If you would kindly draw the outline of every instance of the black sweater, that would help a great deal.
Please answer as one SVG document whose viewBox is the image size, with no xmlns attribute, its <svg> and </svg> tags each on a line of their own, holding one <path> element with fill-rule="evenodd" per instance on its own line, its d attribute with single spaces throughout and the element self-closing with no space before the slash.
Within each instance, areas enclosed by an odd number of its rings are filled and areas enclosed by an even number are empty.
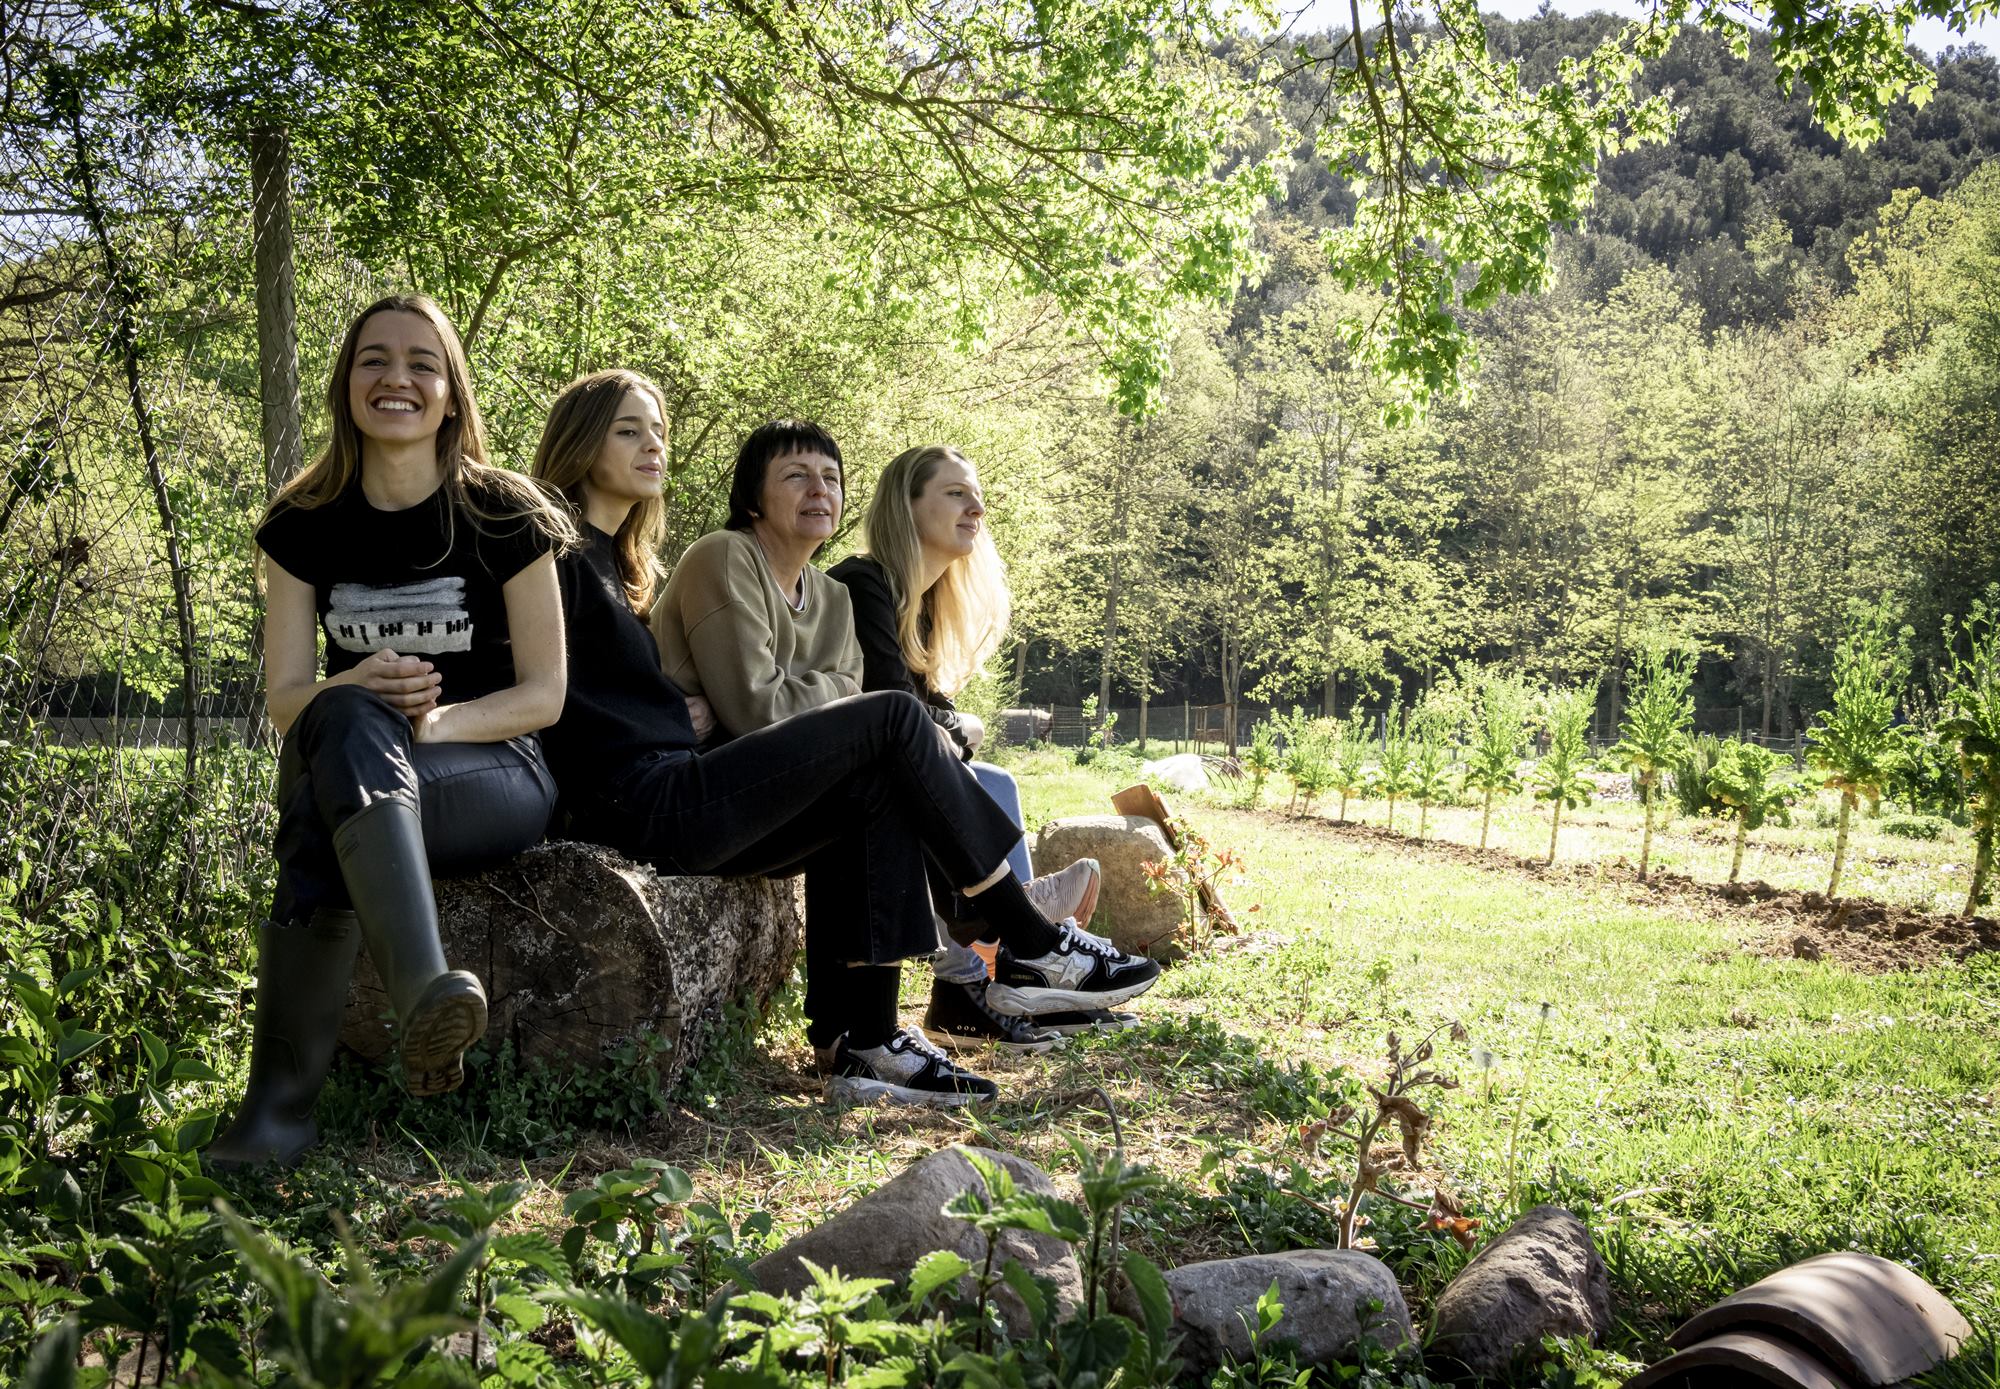
<svg viewBox="0 0 2000 1389">
<path fill-rule="evenodd" d="M 926 704 L 933 720 L 946 730 L 966 760 L 972 756 L 962 719 L 951 699 L 918 678 L 907 665 L 899 642 L 897 604 L 885 569 L 871 557 L 857 554 L 828 570 L 829 576 L 847 586 L 852 604 L 856 636 L 864 658 L 863 691 L 899 690 L 914 694 Z"/>
<path fill-rule="evenodd" d="M 582 546 L 558 560 L 568 651 L 568 693 L 560 720 L 541 735 L 550 768 L 565 799 L 592 795 L 647 753 L 694 748 L 697 744 L 682 691 L 662 672 L 657 645 L 648 627 L 628 606 L 617 567 L 615 538 L 584 523 Z"/>
</svg>

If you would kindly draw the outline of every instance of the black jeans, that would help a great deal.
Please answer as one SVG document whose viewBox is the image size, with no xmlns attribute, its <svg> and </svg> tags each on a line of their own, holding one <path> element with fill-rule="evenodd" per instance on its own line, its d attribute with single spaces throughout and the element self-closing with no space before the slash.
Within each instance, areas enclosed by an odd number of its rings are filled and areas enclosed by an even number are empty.
<svg viewBox="0 0 2000 1389">
<path fill-rule="evenodd" d="M 572 832 L 653 864 L 667 875 L 806 873 L 807 924 L 807 1014 L 815 1046 L 838 1037 L 850 990 L 842 978 L 851 964 L 883 965 L 935 951 L 937 940 L 926 873 L 928 857 L 956 887 L 981 882 L 1001 864 L 1022 833 L 945 749 L 923 705 L 908 693 L 884 691 L 837 700 L 699 754 L 684 751 L 657 753 L 612 776 L 602 796 L 571 807 Z"/>
<path fill-rule="evenodd" d="M 365 807 L 384 799 L 399 799 L 420 808 L 428 861 L 435 874 L 463 873 L 516 854 L 540 842 L 554 805 L 555 788 L 534 735 L 491 744 L 460 743 L 416 744 L 409 720 L 379 696 L 358 686 L 331 686 L 313 698 L 287 732 L 280 755 L 275 846 L 279 876 L 270 920 L 277 926 L 303 925 L 317 908 L 344 909 L 351 905 L 334 848 L 334 830 Z"/>
</svg>

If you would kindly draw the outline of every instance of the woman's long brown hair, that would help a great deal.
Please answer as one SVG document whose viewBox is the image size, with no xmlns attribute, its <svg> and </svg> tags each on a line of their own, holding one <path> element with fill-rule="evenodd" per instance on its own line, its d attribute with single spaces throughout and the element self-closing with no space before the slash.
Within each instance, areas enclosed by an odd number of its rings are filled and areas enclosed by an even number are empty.
<svg viewBox="0 0 2000 1389">
<path fill-rule="evenodd" d="M 466 355 L 459 335 L 441 308 L 426 295 L 408 294 L 387 296 L 366 307 L 351 323 L 332 367 L 325 395 L 332 427 L 330 437 L 313 461 L 281 489 L 266 511 L 266 520 L 283 507 L 312 508 L 332 503 L 356 480 L 361 468 L 363 437 L 350 405 L 348 385 L 364 327 L 372 317 L 385 312 L 405 312 L 421 317 L 434 329 L 442 345 L 451 412 L 441 424 L 434 443 L 452 516 L 464 512 L 476 525 L 526 520 L 548 534 L 561 548 L 575 544 L 578 535 L 572 521 L 526 478 L 490 463 L 485 429 L 472 388 Z"/>
<path fill-rule="evenodd" d="M 531 471 L 534 479 L 563 497 L 579 519 L 585 511 L 584 484 L 601 453 L 627 392 L 640 392 L 650 396 L 665 421 L 666 403 L 662 390 L 648 378 L 631 370 L 609 369 L 582 376 L 565 387 L 551 407 Z M 634 505 L 616 534 L 618 567 L 628 603 L 642 619 L 648 612 L 662 571 L 658 556 L 665 533 L 664 499 L 652 496 Z"/>
</svg>

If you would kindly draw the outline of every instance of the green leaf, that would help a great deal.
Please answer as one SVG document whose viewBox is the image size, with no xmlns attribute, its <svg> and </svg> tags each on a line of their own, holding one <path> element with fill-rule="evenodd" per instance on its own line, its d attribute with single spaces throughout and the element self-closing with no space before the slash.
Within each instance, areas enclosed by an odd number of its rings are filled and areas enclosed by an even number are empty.
<svg viewBox="0 0 2000 1389">
<path fill-rule="evenodd" d="M 917 1261 L 911 1272 L 907 1293 L 911 1304 L 919 1303 L 932 1292 L 953 1282 L 971 1272 L 972 1264 L 954 1251 L 937 1250 L 925 1255 Z"/>
<path fill-rule="evenodd" d="M 1174 1325 L 1172 1296 L 1157 1266 L 1143 1255 L 1129 1249 L 1123 1252 L 1122 1267 L 1141 1310 L 1144 1328 L 1155 1362 L 1163 1359 L 1167 1352 L 1167 1341 Z"/>
<path fill-rule="evenodd" d="M 1008 1259 L 1002 1269 L 1002 1279 L 1021 1301 L 1029 1315 L 1034 1334 L 1039 1336 L 1045 1330 L 1051 1313 L 1052 1301 L 1025 1267 L 1018 1260 Z"/>
<path fill-rule="evenodd" d="M 39 1341 L 30 1354 L 22 1376 L 18 1383 L 19 1389 L 73 1389 L 77 1380 L 76 1371 L 81 1335 L 77 1318 L 70 1317 L 65 1319 Z"/>
</svg>

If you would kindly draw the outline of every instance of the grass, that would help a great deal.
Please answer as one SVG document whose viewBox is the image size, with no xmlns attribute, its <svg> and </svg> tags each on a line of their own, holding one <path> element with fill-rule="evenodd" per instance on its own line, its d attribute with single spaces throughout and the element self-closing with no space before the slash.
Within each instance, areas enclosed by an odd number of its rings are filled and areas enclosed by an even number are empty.
<svg viewBox="0 0 2000 1389">
<path fill-rule="evenodd" d="M 1167 1263 L 1330 1242 L 1329 1203 L 1348 1176 L 1327 1153 L 1308 1154 L 1299 1130 L 1381 1073 L 1386 1032 L 1412 1039 L 1457 1019 L 1470 1039 L 1440 1042 L 1440 1063 L 1464 1085 L 1427 1098 L 1436 1115 L 1424 1181 L 1443 1181 L 1492 1234 L 1522 1208 L 1552 1199 L 1587 1219 L 1611 1268 L 1620 1321 L 1613 1348 L 1642 1359 L 1662 1354 L 1664 1334 L 1695 1309 L 1775 1268 L 1820 1250 L 1858 1246 L 1907 1262 L 1977 1317 L 2000 1311 L 2000 964 L 1991 955 L 1921 973 L 1859 976 L 1832 964 L 1770 959 L 1743 949 L 1748 927 L 1725 905 L 1702 898 L 1641 896 L 1624 875 L 1548 877 L 1340 831 L 1321 821 L 1205 804 L 1186 807 L 1203 832 L 1248 860 L 1247 878 L 1224 889 L 1248 931 L 1173 969 L 1139 1007 L 1149 1026 L 1035 1059 L 977 1058 L 1006 1096 L 985 1116 L 824 1107 L 796 1015 L 783 1009 L 733 1067 L 711 1067 L 706 1088 L 635 1136 L 592 1136 L 524 1167 L 545 1185 L 524 1212 L 529 1223 L 559 1227 L 562 1193 L 641 1154 L 666 1157 L 692 1172 L 698 1194 L 734 1213 L 771 1210 L 783 1235 L 828 1217 L 920 1156 L 955 1140 L 1016 1150 L 1067 1181 L 1066 1131 L 1109 1143 L 1101 1092 L 1115 1103 L 1130 1155 L 1165 1173 L 1168 1185 L 1130 1217 L 1133 1241 Z M 420 1137 L 448 1171 L 519 1174 L 512 1155 L 487 1150 L 474 1123 L 424 1130 L 418 1108 L 356 1104 L 351 1076 L 332 1143 L 289 1187 L 363 1192 L 384 1236 L 393 1235 L 402 1199 L 441 1191 Z M 1031 828 L 1054 816 L 1106 812 L 1108 792 L 1133 779 L 1123 759 L 1080 768 L 1064 755 L 1038 752 L 1015 760 Z M 1417 1315 L 1468 1255 L 1385 1204 L 1367 1232 L 1410 1292 Z M 906 1019 L 920 1011 L 930 977 L 920 966 L 905 971 Z M 1530 815 L 1504 831 L 1533 840 Z M 1455 838 L 1465 819 L 1432 813 Z"/>
</svg>

